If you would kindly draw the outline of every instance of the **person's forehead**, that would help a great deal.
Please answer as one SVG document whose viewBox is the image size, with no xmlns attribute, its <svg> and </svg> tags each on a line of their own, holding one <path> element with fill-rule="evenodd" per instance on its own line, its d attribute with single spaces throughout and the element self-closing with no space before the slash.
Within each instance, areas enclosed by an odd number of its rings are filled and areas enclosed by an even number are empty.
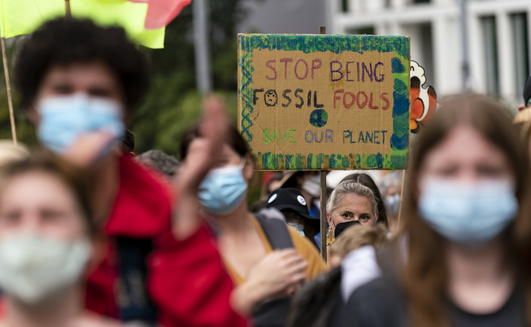
<svg viewBox="0 0 531 327">
<path fill-rule="evenodd" d="M 22 173 L 7 180 L 0 194 L 0 198 L 8 203 L 13 203 L 17 201 L 21 201 L 29 205 L 34 201 L 44 201 L 44 203 L 68 205 L 76 205 L 74 193 L 64 182 L 61 178 L 51 173 L 39 171 L 29 171 L 31 172 Z"/>
<path fill-rule="evenodd" d="M 54 65 L 49 68 L 43 80 L 43 81 L 47 81 L 55 79 L 60 79 L 72 82 L 83 83 L 83 82 L 92 84 L 96 82 L 105 86 L 118 86 L 119 82 L 110 67 L 102 62 L 96 61 L 91 61 L 89 62 L 77 62 L 59 65 Z"/>
<path fill-rule="evenodd" d="M 389 185 L 386 191 L 386 194 L 392 194 L 399 193 L 400 191 L 400 185 L 396 185 L 392 184 L 390 185 Z"/>
<path fill-rule="evenodd" d="M 345 210 L 356 211 L 354 212 L 361 211 L 369 211 L 372 209 L 372 205 L 368 198 L 353 193 L 349 193 L 344 196 L 339 202 L 336 210 L 344 211 Z"/>
<path fill-rule="evenodd" d="M 429 167 L 436 167 L 445 165 L 449 162 L 456 163 L 463 163 L 488 162 L 497 159 L 494 155 L 503 155 L 502 151 L 488 141 L 475 130 L 471 127 L 467 126 L 458 126 L 437 146 L 427 154 L 424 166 Z"/>
<path fill-rule="evenodd" d="M 236 157 L 240 157 L 239 154 L 226 143 L 224 143 L 222 149 L 222 156 L 226 158 Z"/>
</svg>

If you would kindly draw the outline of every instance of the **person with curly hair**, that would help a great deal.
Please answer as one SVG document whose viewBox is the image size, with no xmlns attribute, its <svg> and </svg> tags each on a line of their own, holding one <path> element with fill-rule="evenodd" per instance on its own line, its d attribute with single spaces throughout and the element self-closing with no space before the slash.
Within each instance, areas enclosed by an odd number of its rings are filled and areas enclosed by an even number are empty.
<svg viewBox="0 0 531 327">
<path fill-rule="evenodd" d="M 211 241 L 209 232 L 183 199 L 196 187 L 214 163 L 208 157 L 182 173 L 187 177 L 172 190 L 159 178 L 132 161 L 130 156 L 118 150 L 118 144 L 123 137 L 134 110 L 139 105 L 149 86 L 149 73 L 146 60 L 134 44 L 128 41 L 123 29 L 115 27 L 99 27 L 89 20 L 59 18 L 46 23 L 28 37 L 18 52 L 15 71 L 17 84 L 27 117 L 36 126 L 38 139 L 42 145 L 74 164 L 91 169 L 94 173 L 95 192 L 93 220 L 106 235 L 106 255 L 88 278 L 86 305 L 91 311 L 126 321 L 140 321 L 149 325 L 159 324 L 165 326 L 244 326 L 247 322 L 230 308 L 230 295 L 234 286 L 221 263 L 219 253 Z M 219 145 L 224 119 L 223 105 L 220 100 L 212 99 L 205 104 L 207 122 L 214 120 L 218 123 L 203 140 L 204 149 L 213 153 Z M 180 219 L 172 219 L 172 214 Z"/>
</svg>

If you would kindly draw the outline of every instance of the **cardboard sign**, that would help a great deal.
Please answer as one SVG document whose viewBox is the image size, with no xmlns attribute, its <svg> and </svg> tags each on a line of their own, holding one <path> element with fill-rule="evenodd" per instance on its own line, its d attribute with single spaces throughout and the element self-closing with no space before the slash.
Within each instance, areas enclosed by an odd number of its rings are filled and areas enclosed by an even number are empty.
<svg viewBox="0 0 531 327">
<path fill-rule="evenodd" d="M 260 170 L 382 169 L 406 169 L 408 164 L 409 146 L 409 109 L 410 105 L 409 78 L 410 59 L 409 38 L 400 36 L 320 35 L 284 35 L 238 34 L 239 47 L 239 114 L 238 125 L 254 156 L 256 168 Z"/>
</svg>

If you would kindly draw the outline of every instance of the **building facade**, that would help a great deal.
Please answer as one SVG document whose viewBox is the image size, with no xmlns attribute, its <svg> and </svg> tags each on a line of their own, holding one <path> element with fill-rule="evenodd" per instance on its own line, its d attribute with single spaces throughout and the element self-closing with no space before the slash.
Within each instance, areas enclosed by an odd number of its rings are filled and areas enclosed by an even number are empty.
<svg viewBox="0 0 531 327">
<path fill-rule="evenodd" d="M 463 90 L 463 57 L 460 0 L 326 0 L 328 33 L 340 34 L 407 35 L 411 37 L 411 59 L 415 60 L 425 68 L 428 83 L 434 86 L 439 96 L 457 93 Z M 531 12 L 531 0 L 467 0 L 467 10 L 466 29 L 468 36 L 467 48 L 469 56 L 469 87 L 474 91 L 499 97 L 513 105 L 523 102 L 522 93 L 525 82 L 530 72 L 529 46 L 531 33 L 529 29 L 528 17 Z"/>
<path fill-rule="evenodd" d="M 319 33 L 319 26 L 326 24 L 325 7 L 326 0 L 243 0 L 242 4 L 247 13 L 247 17 L 238 24 L 237 31 L 241 33 L 251 33 L 284 34 L 288 33 L 305 34 Z"/>
</svg>

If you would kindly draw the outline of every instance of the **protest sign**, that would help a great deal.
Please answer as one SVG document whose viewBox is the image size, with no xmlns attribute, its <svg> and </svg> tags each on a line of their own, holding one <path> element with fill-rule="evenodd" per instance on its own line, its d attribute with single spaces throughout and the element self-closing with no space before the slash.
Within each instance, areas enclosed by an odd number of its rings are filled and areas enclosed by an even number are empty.
<svg viewBox="0 0 531 327">
<path fill-rule="evenodd" d="M 409 38 L 401 36 L 238 34 L 239 64 L 239 108 L 238 123 L 241 133 L 251 149 L 257 169 L 264 170 L 385 169 L 405 169 L 408 163 L 409 149 L 409 75 L 410 61 Z"/>
</svg>

